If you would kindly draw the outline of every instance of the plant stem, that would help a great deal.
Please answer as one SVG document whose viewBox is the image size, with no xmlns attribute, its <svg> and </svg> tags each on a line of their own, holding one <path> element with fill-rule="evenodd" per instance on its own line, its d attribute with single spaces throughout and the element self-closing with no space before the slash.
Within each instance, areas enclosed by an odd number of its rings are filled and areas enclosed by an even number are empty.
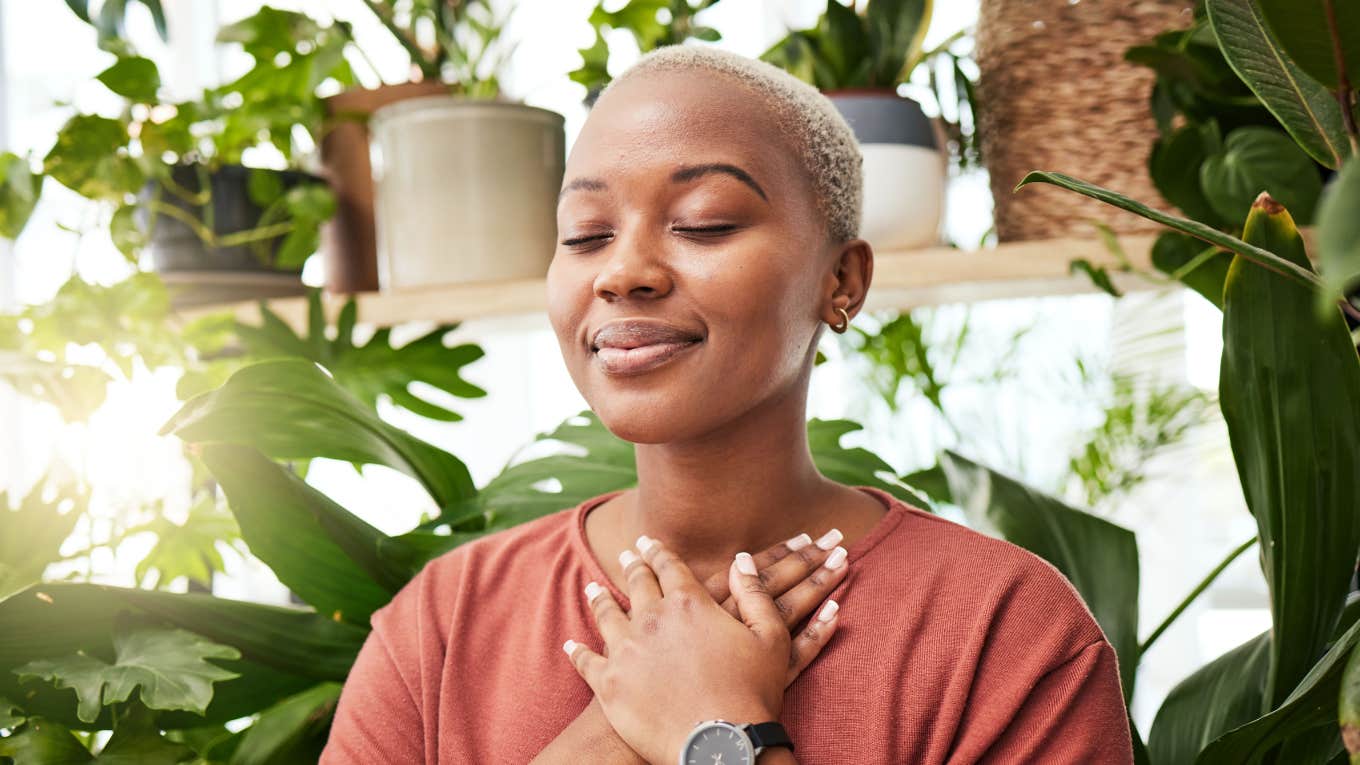
<svg viewBox="0 0 1360 765">
<path fill-rule="evenodd" d="M 411 58 L 413 64 L 419 67 L 424 76 L 431 79 L 437 79 L 439 73 L 436 69 L 432 71 L 432 65 L 414 39 L 407 36 L 406 32 L 396 25 L 395 20 L 390 11 L 386 9 L 376 0 L 363 0 L 364 4 L 379 20 L 406 50 Z"/>
<path fill-rule="evenodd" d="M 1349 138 L 1353 156 L 1360 156 L 1360 131 L 1355 118 L 1355 99 L 1348 78 L 1345 57 L 1343 52 L 1333 0 L 1323 0 L 1324 11 L 1326 15 L 1328 30 L 1331 42 L 1334 62 L 1337 69 L 1338 85 L 1336 94 L 1342 114 L 1342 120 Z"/>
<path fill-rule="evenodd" d="M 1194 600 L 1208 588 L 1213 582 L 1234 560 L 1258 541 L 1255 536 L 1240 545 L 1228 554 L 1228 556 L 1213 569 L 1162 622 L 1139 647 L 1139 656 L 1143 655 L 1168 627 L 1177 618 L 1192 604 Z"/>
</svg>

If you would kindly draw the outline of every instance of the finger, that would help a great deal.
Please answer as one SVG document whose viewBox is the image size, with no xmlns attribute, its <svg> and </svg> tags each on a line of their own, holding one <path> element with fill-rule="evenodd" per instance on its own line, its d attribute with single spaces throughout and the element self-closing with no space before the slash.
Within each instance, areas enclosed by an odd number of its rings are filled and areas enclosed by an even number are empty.
<svg viewBox="0 0 1360 765">
<path fill-rule="evenodd" d="M 622 567 L 630 604 L 630 610 L 635 611 L 642 606 L 660 600 L 662 593 L 655 575 L 647 563 L 631 549 L 624 549 L 618 557 Z"/>
<path fill-rule="evenodd" d="M 586 586 L 584 592 L 596 623 L 607 645 L 614 644 L 625 635 L 630 621 L 610 592 L 597 582 L 591 581 Z"/>
<path fill-rule="evenodd" d="M 796 584 L 776 599 L 776 605 L 780 610 L 786 629 L 792 631 L 820 606 L 828 597 L 846 578 L 849 568 L 846 549 L 838 546 L 826 556 L 824 561 L 807 572 Z"/>
<path fill-rule="evenodd" d="M 787 638 L 788 630 L 766 586 L 759 576 L 752 557 L 747 552 L 738 552 L 730 568 L 730 585 L 736 599 L 742 621 L 763 640 L 772 640 L 776 638 Z"/>
<path fill-rule="evenodd" d="M 814 610 L 844 578 L 847 568 L 844 564 L 844 552 L 833 560 L 834 550 L 810 544 L 803 544 L 769 568 L 762 569 L 760 575 L 783 615 L 787 629 L 792 630 Z M 720 605 L 735 617 L 738 611 L 735 599 L 730 598 Z M 828 562 L 835 565 L 826 568 Z"/>
<path fill-rule="evenodd" d="M 763 572 L 773 566 L 793 552 L 808 544 L 811 538 L 805 532 L 791 539 L 773 545 L 761 552 L 753 555 L 758 569 Z M 738 615 L 735 602 L 730 596 L 729 575 L 725 570 L 714 573 L 703 584 L 714 600 L 722 604 L 725 609 L 734 616 Z M 772 588 L 772 592 L 777 595 L 781 593 Z"/>
<path fill-rule="evenodd" d="M 591 650 L 585 645 L 569 639 L 564 643 L 563 648 L 578 673 L 588 684 L 598 696 L 599 692 L 598 681 L 608 661 L 604 657 Z"/>
<path fill-rule="evenodd" d="M 791 644 L 790 663 L 786 684 L 786 689 L 820 653 L 830 639 L 839 623 L 839 605 L 833 600 L 828 599 L 816 616 L 795 636 Z"/>
<path fill-rule="evenodd" d="M 687 564 L 677 555 L 658 540 L 642 535 L 637 539 L 637 545 L 644 559 L 654 573 L 659 583 L 663 597 L 684 591 L 703 592 L 703 587 Z"/>
</svg>

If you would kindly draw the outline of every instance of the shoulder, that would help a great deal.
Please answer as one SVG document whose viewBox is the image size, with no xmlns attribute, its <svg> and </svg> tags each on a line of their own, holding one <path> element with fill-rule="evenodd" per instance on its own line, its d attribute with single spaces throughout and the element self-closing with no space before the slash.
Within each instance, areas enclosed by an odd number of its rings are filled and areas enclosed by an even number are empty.
<svg viewBox="0 0 1360 765">
<path fill-rule="evenodd" d="M 964 623 L 989 635 L 996 643 L 1045 644 L 1053 649 L 1050 659 L 1063 662 L 1105 637 L 1091 612 L 1069 580 L 1054 565 L 1022 547 L 899 501 L 895 502 L 903 513 L 901 522 L 870 551 L 865 566 L 897 587 L 909 588 L 927 598 L 930 610 L 956 623 Z"/>
<path fill-rule="evenodd" d="M 385 606 L 374 613 L 372 623 L 375 629 L 388 622 L 407 624 L 418 618 L 436 624 L 447 624 L 449 611 L 459 602 L 492 582 L 512 583 L 525 577 L 533 577 L 556 560 L 572 554 L 574 524 L 578 505 L 560 510 L 490 533 L 470 539 L 430 559 L 415 576 L 404 585 Z"/>
</svg>

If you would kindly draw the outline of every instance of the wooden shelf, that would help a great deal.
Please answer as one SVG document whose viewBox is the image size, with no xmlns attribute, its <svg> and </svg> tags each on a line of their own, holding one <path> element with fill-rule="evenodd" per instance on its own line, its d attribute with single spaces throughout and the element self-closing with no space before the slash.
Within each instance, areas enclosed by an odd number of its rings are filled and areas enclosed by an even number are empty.
<svg viewBox="0 0 1360 765">
<path fill-rule="evenodd" d="M 1134 291 L 1154 288 L 1158 285 L 1135 274 L 1115 272 L 1118 261 L 1100 240 L 1050 240 L 1007 244 L 975 251 L 938 247 L 919 250 L 875 253 L 875 268 L 865 309 L 907 309 L 919 306 L 977 302 L 1002 299 L 1097 292 L 1087 275 L 1069 275 L 1069 262 L 1080 257 L 1109 268 L 1113 282 L 1122 290 Z M 362 323 L 388 326 L 417 321 L 453 322 L 491 317 L 542 313 L 546 307 L 545 281 L 540 279 L 488 282 L 358 295 L 358 313 Z M 1134 269 L 1151 270 L 1150 249 L 1155 236 L 1119 236 L 1120 244 Z M 293 327 L 306 326 L 307 299 L 294 297 L 269 300 L 270 308 Z M 241 320 L 256 323 L 259 318 L 257 301 L 197 307 L 181 313 L 187 318 L 231 310 Z M 327 295 L 323 303 L 332 322 L 347 297 Z"/>
</svg>

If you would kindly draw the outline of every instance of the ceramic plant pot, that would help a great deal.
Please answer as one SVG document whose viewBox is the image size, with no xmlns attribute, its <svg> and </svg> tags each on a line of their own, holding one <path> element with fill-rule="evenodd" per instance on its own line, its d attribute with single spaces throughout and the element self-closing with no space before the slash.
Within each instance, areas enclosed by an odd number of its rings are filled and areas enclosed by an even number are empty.
<svg viewBox="0 0 1360 765">
<path fill-rule="evenodd" d="M 382 291 L 426 286 L 544 277 L 554 252 L 556 232 L 556 200 L 564 172 L 565 140 L 561 114 L 522 104 L 437 96 L 406 100 L 378 109 L 371 122 L 379 280 Z"/>
<path fill-rule="evenodd" d="M 938 243 L 944 210 L 947 158 L 938 144 L 936 130 L 918 104 L 889 90 L 834 90 L 826 94 L 854 130 L 863 155 L 863 218 L 860 235 L 879 250 L 901 250 L 927 247 Z"/>
</svg>

